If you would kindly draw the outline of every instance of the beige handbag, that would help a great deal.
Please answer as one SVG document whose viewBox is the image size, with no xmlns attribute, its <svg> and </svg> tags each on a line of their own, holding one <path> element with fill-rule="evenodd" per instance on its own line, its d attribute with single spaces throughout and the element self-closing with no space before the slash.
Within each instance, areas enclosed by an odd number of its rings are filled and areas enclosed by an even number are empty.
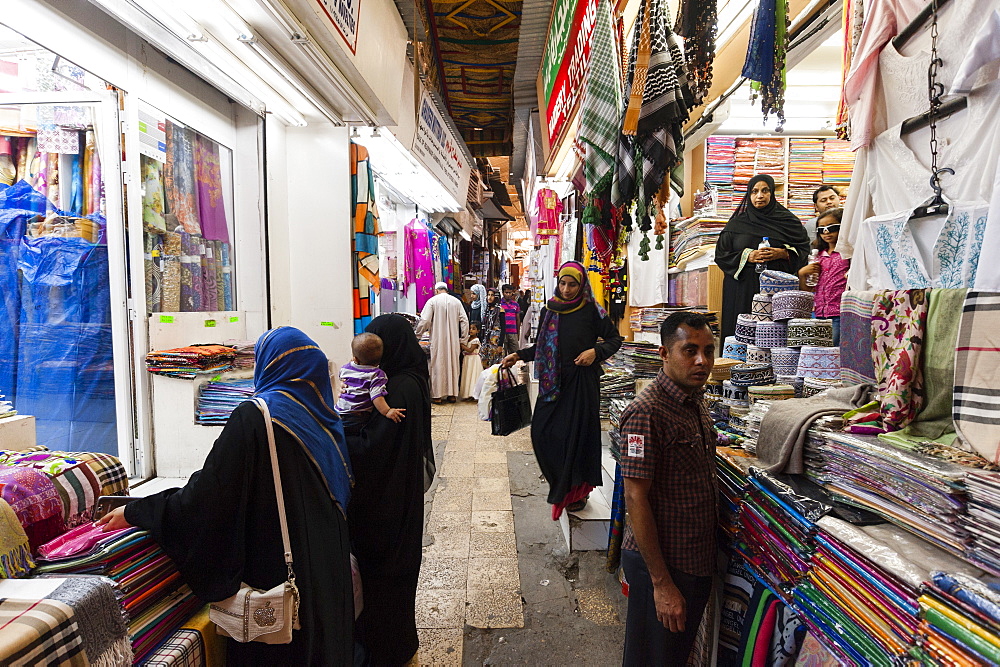
<svg viewBox="0 0 1000 667">
<path fill-rule="evenodd" d="M 256 398 L 255 402 L 263 414 L 267 431 L 272 471 L 277 501 L 280 526 L 284 551 L 284 559 L 288 569 L 288 580 L 265 592 L 243 583 L 237 593 L 229 598 L 210 604 L 210 620 L 216 624 L 218 633 L 242 643 L 254 641 L 270 644 L 286 644 L 292 642 L 292 631 L 300 629 L 298 614 L 299 606 L 299 593 L 296 585 L 282 489 L 272 423 L 268 407 L 262 399 Z"/>
</svg>

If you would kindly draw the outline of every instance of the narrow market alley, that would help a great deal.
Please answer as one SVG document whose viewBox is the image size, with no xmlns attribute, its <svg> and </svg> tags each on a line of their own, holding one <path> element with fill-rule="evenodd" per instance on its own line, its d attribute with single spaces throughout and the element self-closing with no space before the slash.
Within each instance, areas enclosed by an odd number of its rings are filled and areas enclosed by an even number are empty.
<svg viewBox="0 0 1000 667">
<path fill-rule="evenodd" d="M 529 428 L 503 438 L 490 435 L 490 423 L 479 420 L 475 403 L 433 405 L 432 434 L 438 468 L 437 480 L 426 495 L 424 549 L 416 605 L 420 648 L 415 665 L 541 664 L 550 665 L 605 665 L 620 662 L 624 633 L 624 598 L 614 577 L 604 570 L 604 551 L 569 552 L 558 522 L 551 521 L 549 505 L 545 501 L 546 487 L 531 452 Z"/>
</svg>

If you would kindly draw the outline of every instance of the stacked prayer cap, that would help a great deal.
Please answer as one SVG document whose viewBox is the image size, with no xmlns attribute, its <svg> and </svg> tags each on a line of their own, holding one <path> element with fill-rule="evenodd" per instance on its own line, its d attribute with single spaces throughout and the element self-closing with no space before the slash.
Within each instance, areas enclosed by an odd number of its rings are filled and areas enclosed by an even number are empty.
<svg viewBox="0 0 1000 667">
<path fill-rule="evenodd" d="M 733 407 L 748 407 L 748 396 L 746 387 L 737 385 L 730 380 L 723 381 L 723 403 L 728 406 Z"/>
<path fill-rule="evenodd" d="M 833 380 L 839 380 L 840 374 L 840 347 L 832 347 L 802 346 L 800 355 L 797 375 L 804 378 L 817 378 Z"/>
<path fill-rule="evenodd" d="M 747 343 L 738 341 L 735 336 L 730 336 L 725 338 L 723 349 L 723 358 L 736 360 L 742 362 L 746 360 Z"/>
<path fill-rule="evenodd" d="M 803 378 L 793 375 L 777 375 L 775 380 L 777 384 L 787 384 L 793 386 L 796 398 L 802 398 Z"/>
<path fill-rule="evenodd" d="M 751 306 L 751 317 L 758 321 L 770 321 L 772 319 L 772 305 L 770 296 L 763 294 L 758 294 L 753 296 L 753 300 Z"/>
<path fill-rule="evenodd" d="M 771 349 L 771 362 L 776 376 L 797 376 L 800 353 L 799 349 L 786 347 L 777 347 Z"/>
<path fill-rule="evenodd" d="M 796 290 L 787 290 L 774 295 L 772 299 L 772 319 L 779 320 L 784 320 L 796 318 L 807 318 L 811 317 L 814 305 L 814 296 L 811 292 Z"/>
<path fill-rule="evenodd" d="M 774 295 L 780 292 L 788 290 L 795 290 L 799 285 L 799 280 L 797 276 L 788 273 L 772 270 L 765 270 L 760 276 L 759 280 L 760 284 L 760 294 L 767 295 Z"/>
<path fill-rule="evenodd" d="M 771 384 L 773 385 L 753 386 L 748 388 L 748 394 L 749 402 L 752 404 L 759 400 L 783 400 L 795 398 L 795 389 L 793 385 L 787 384 Z"/>
<path fill-rule="evenodd" d="M 768 364 L 772 363 L 771 354 L 771 350 L 767 348 L 763 348 L 748 344 L 747 349 L 746 363 L 751 364 Z"/>
<path fill-rule="evenodd" d="M 731 368 L 736 365 L 743 362 L 735 359 L 723 358 L 719 358 L 715 360 L 713 369 L 710 375 L 710 382 L 720 382 L 731 379 Z"/>
<path fill-rule="evenodd" d="M 758 322 L 747 314 L 738 314 L 735 332 L 735 338 L 740 342 L 748 344 L 754 344 L 756 337 L 756 330 Z"/>
<path fill-rule="evenodd" d="M 734 366 L 731 370 L 731 381 L 733 385 L 746 387 L 753 386 L 771 384 L 774 382 L 774 375 L 773 370 L 770 364 L 754 364 L 747 363 Z"/>
<path fill-rule="evenodd" d="M 831 387 L 836 387 L 841 386 L 841 381 L 836 380 L 817 378 L 803 378 L 802 398 L 806 398 L 815 395 Z"/>
<path fill-rule="evenodd" d="M 771 322 L 758 322 L 755 331 L 755 338 L 753 342 L 757 347 L 764 348 L 786 347 L 786 333 L 787 327 L 784 322 Z"/>
<path fill-rule="evenodd" d="M 833 337 L 833 327 L 832 320 L 826 319 L 793 319 L 788 321 L 787 338 L 787 347 L 799 347 L 806 346 L 827 347 L 832 345 Z"/>
</svg>

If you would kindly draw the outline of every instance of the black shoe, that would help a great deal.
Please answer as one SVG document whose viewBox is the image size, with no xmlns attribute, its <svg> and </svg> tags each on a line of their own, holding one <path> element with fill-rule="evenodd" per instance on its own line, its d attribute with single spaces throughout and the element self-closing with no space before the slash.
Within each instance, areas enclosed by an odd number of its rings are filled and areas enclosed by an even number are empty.
<svg viewBox="0 0 1000 667">
<path fill-rule="evenodd" d="M 566 506 L 567 511 L 577 512 L 582 510 L 586 507 L 588 502 L 588 498 L 584 498 L 584 499 L 577 501 Z"/>
</svg>

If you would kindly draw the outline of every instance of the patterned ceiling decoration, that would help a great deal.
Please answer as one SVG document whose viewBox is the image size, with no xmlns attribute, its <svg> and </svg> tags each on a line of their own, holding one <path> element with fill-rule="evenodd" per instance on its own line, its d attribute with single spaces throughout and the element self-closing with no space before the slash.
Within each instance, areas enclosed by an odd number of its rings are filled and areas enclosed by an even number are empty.
<svg viewBox="0 0 1000 667">
<path fill-rule="evenodd" d="M 517 58 L 522 2 L 501 0 L 424 0 L 438 72 L 449 111 L 474 157 L 509 155 L 513 152 L 513 107 L 512 86 Z"/>
</svg>

